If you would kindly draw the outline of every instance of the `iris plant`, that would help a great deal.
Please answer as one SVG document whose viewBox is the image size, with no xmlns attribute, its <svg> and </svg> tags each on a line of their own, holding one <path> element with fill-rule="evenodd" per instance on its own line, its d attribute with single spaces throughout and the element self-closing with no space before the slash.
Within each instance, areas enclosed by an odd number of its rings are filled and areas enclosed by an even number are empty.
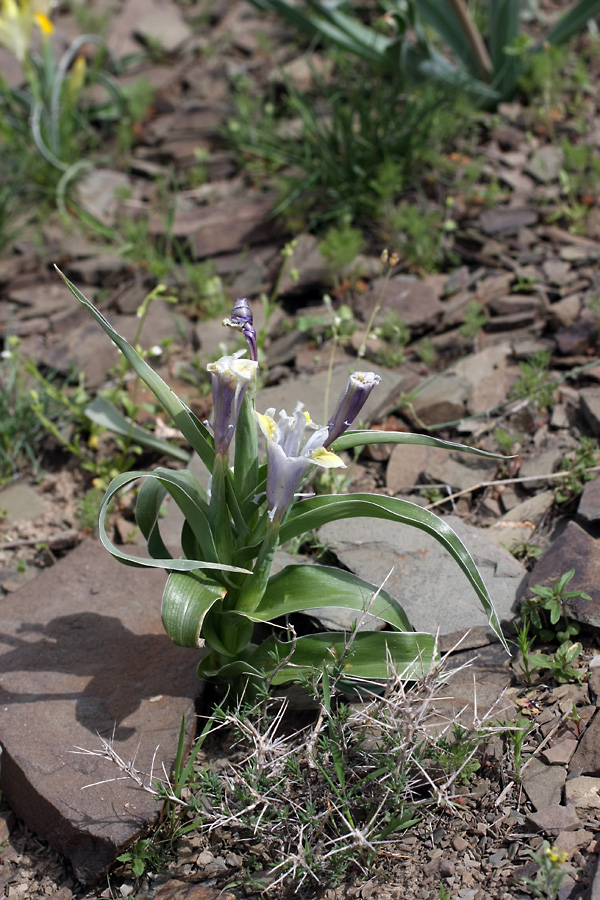
<svg viewBox="0 0 600 900">
<path fill-rule="evenodd" d="M 306 492 L 306 483 L 317 467 L 344 467 L 340 451 L 371 443 L 417 443 L 490 456 L 482 451 L 422 435 L 351 429 L 379 378 L 371 372 L 353 372 L 328 424 L 316 425 L 300 402 L 292 412 L 256 409 L 255 392 L 257 365 L 256 338 L 248 301 L 238 300 L 226 324 L 240 330 L 248 345 L 249 359 L 240 351 L 210 364 L 214 410 L 212 428 L 199 420 L 67 278 L 69 289 L 96 319 L 164 407 L 212 475 L 208 494 L 189 470 L 158 469 L 121 474 L 110 483 L 101 508 L 99 526 L 101 540 L 114 557 L 131 566 L 163 568 L 168 576 L 161 607 L 165 629 L 176 644 L 205 650 L 198 670 L 202 677 L 227 681 L 267 675 L 272 685 L 296 680 L 307 671 L 340 664 L 348 675 L 360 679 L 386 679 L 390 663 L 411 678 L 428 670 L 436 651 L 433 635 L 414 632 L 398 600 L 386 591 L 336 567 L 291 565 L 271 576 L 273 558 L 281 545 L 338 518 L 377 517 L 426 530 L 448 550 L 469 580 L 501 641 L 505 644 L 488 592 L 468 551 L 447 524 L 431 512 L 404 500 L 365 493 L 316 496 Z M 349 642 L 347 634 L 327 632 L 297 637 L 276 624 L 290 614 L 330 605 L 354 610 L 358 621 L 367 611 L 387 623 L 387 631 L 357 631 Z M 137 523 L 148 544 L 149 558 L 130 555 L 111 543 L 104 524 L 109 502 L 124 486 L 141 479 L 136 511 Z M 180 553 L 172 556 L 160 536 L 160 506 L 168 493 L 184 514 Z M 266 439 L 266 462 L 260 462 L 259 434 Z M 433 595 L 423 602 L 435 604 Z"/>
</svg>

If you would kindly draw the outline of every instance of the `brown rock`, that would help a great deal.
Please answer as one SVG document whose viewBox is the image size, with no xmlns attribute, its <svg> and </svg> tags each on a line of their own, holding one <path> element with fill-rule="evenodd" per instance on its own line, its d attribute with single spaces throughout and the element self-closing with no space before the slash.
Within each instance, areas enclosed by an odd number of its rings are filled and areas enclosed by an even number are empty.
<svg viewBox="0 0 600 900">
<path fill-rule="evenodd" d="M 563 806 L 556 804 L 527 815 L 527 818 L 530 824 L 549 837 L 557 837 L 561 832 L 568 831 L 575 831 L 579 829 L 580 825 L 580 820 L 573 806 Z"/>
<path fill-rule="evenodd" d="M 579 741 L 577 749 L 570 762 L 570 770 L 573 772 L 579 772 L 583 775 L 592 776 L 600 776 L 600 719 L 597 714 L 589 724 Z"/>
<path fill-rule="evenodd" d="M 172 879 L 162 886 L 156 893 L 156 900 L 235 900 L 235 896 L 229 892 L 225 892 L 221 889 L 209 886 L 201 882 L 190 882 L 176 879 Z"/>
<path fill-rule="evenodd" d="M 394 311 L 408 326 L 414 332 L 435 326 L 442 316 L 444 306 L 438 298 L 434 289 L 428 284 L 415 280 L 399 277 L 394 277 L 388 280 L 378 279 L 372 285 L 371 290 L 357 301 L 357 314 L 368 322 L 374 303 L 383 295 L 382 308 L 375 322 L 380 323 L 388 311 Z"/>
<path fill-rule="evenodd" d="M 567 852 L 569 859 L 575 851 L 587 846 L 594 836 L 593 833 L 584 829 L 577 829 L 579 830 L 561 832 L 554 843 L 554 845 L 560 852 Z"/>
<path fill-rule="evenodd" d="M 529 764 L 524 773 L 523 780 L 523 787 L 529 799 L 537 811 L 560 803 L 563 787 L 565 783 L 567 774 L 566 769 L 555 766 L 549 766 L 536 759 Z"/>
<path fill-rule="evenodd" d="M 580 776 L 567 781 L 565 787 L 565 793 L 567 804 L 583 809 L 596 809 L 600 810 L 600 778 L 596 778 L 588 776 Z"/>
<path fill-rule="evenodd" d="M 600 480 L 597 478 L 586 483 L 580 499 L 577 512 L 585 521 L 594 522 L 600 520 Z"/>
<path fill-rule="evenodd" d="M 577 740 L 573 738 L 565 738 L 547 749 L 543 752 L 543 756 L 546 762 L 550 765 L 560 765 L 564 766 L 568 764 L 577 747 Z"/>
<path fill-rule="evenodd" d="M 189 731 L 194 719 L 194 701 L 202 687 L 195 674 L 198 654 L 174 646 L 163 631 L 160 615 L 160 600 L 165 578 L 161 571 L 133 569 L 115 562 L 98 542 L 86 541 L 53 567 L 3 601 L 2 652 L 0 659 L 0 700 L 2 707 L 2 754 L 1 788 L 16 815 L 72 862 L 77 877 L 87 883 L 99 878 L 122 849 L 151 825 L 160 812 L 156 799 L 102 757 L 74 752 L 78 748 L 100 750 L 100 736 L 111 742 L 123 761 L 135 759 L 136 768 L 150 780 L 173 764 L 183 714 Z"/>
<path fill-rule="evenodd" d="M 567 600 L 565 605 L 569 616 L 580 622 L 600 628 L 600 543 L 590 536 L 572 520 L 563 532 L 540 559 L 530 574 L 527 584 L 531 587 L 537 584 L 548 585 L 553 584 L 561 575 L 575 567 L 575 577 L 569 582 L 568 591 L 579 590 L 592 596 L 590 601 L 579 598 Z"/>
<path fill-rule="evenodd" d="M 524 226 L 532 225 L 536 223 L 538 219 L 538 214 L 534 209 L 523 207 L 501 207 L 491 210 L 487 210 L 480 215 L 479 222 L 482 231 L 486 234 L 491 235 L 507 231 L 515 231 Z"/>
</svg>

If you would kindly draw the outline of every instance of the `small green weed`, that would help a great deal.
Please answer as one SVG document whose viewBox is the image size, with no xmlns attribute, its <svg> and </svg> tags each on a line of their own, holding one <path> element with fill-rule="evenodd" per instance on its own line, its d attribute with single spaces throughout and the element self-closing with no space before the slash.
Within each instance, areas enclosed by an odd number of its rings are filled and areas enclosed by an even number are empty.
<svg viewBox="0 0 600 900">
<path fill-rule="evenodd" d="M 563 642 L 578 634 L 580 630 L 579 624 L 569 619 L 565 609 L 565 602 L 571 599 L 580 598 L 591 601 L 591 597 L 587 593 L 577 590 L 566 592 L 565 588 L 575 575 L 575 569 L 571 569 L 560 577 L 553 586 L 541 585 L 536 585 L 531 589 L 532 597 L 526 599 L 521 606 L 521 616 L 530 622 L 538 638 L 543 641 L 556 640 Z"/>
<path fill-rule="evenodd" d="M 361 232 L 347 225 L 329 228 L 318 247 L 326 260 L 331 274 L 335 280 L 339 280 L 341 271 L 352 264 L 364 246 L 364 239 Z"/>
<path fill-rule="evenodd" d="M 548 371 L 551 355 L 550 351 L 543 350 L 536 354 L 528 361 L 521 361 L 519 364 L 522 374 L 512 388 L 509 395 L 512 400 L 528 399 L 531 405 L 538 411 L 546 409 L 554 402 L 555 385 L 548 383 Z"/>
<path fill-rule="evenodd" d="M 528 736 L 534 728 L 534 724 L 519 712 L 517 719 L 500 723 L 504 729 L 502 736 L 512 762 L 514 781 L 518 784 L 522 781 L 523 758 L 523 746 Z"/>
<path fill-rule="evenodd" d="M 421 210 L 419 206 L 407 203 L 400 204 L 380 210 L 385 222 L 393 234 L 395 243 L 406 266 L 425 272 L 435 272 L 443 260 L 444 254 L 442 240 L 444 232 L 444 222 L 443 213 L 435 210 Z"/>
<path fill-rule="evenodd" d="M 505 545 L 511 554 L 517 559 L 527 562 L 537 559 L 542 555 L 542 549 L 539 545 L 524 541 L 516 541 L 509 547 Z"/>
<path fill-rule="evenodd" d="M 476 301 L 470 301 L 466 306 L 463 323 L 459 330 L 460 334 L 467 339 L 474 341 L 483 329 L 488 320 L 486 313 L 480 303 Z"/>
<path fill-rule="evenodd" d="M 569 855 L 565 851 L 560 851 L 555 847 L 551 847 L 548 842 L 544 841 L 539 852 L 527 851 L 528 855 L 538 864 L 539 870 L 534 879 L 528 878 L 522 878 L 523 884 L 540 900 L 557 900 L 561 884 L 567 875 L 575 874 L 578 870 L 571 867 L 563 867 Z"/>
<path fill-rule="evenodd" d="M 574 454 L 570 454 L 562 461 L 562 469 L 568 473 L 568 477 L 560 484 L 555 493 L 555 500 L 558 505 L 565 505 L 580 496 L 586 483 L 596 477 L 598 473 L 589 470 L 597 465 L 599 456 L 598 445 L 595 439 L 582 436 L 579 440 L 579 444 Z"/>
<path fill-rule="evenodd" d="M 573 643 L 566 639 L 553 654 L 535 653 L 529 658 L 529 666 L 536 668 L 550 671 L 553 678 L 559 683 L 582 681 L 582 672 L 572 666 L 581 653 L 583 648 L 580 642 Z"/>
<path fill-rule="evenodd" d="M 382 323 L 375 330 L 375 335 L 385 341 L 386 345 L 377 352 L 377 361 L 386 366 L 393 367 L 399 364 L 404 359 L 406 346 L 410 343 L 411 335 L 410 329 L 400 315 L 395 310 L 389 310 L 385 313 Z"/>
</svg>

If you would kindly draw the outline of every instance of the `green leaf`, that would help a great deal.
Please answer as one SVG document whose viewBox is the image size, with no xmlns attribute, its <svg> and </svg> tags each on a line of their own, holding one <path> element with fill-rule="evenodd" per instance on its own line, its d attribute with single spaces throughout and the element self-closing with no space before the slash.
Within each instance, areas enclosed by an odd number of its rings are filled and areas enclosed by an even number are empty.
<svg viewBox="0 0 600 900">
<path fill-rule="evenodd" d="M 158 524 L 162 504 L 167 493 L 166 487 L 156 479 L 146 479 L 139 489 L 136 505 L 136 522 L 143 536 L 146 540 L 149 554 L 154 558 L 170 558 L 171 555 L 161 537 Z"/>
<path fill-rule="evenodd" d="M 579 0 L 556 24 L 548 33 L 544 40 L 553 45 L 564 43 L 584 28 L 588 21 L 600 12 L 600 0 Z"/>
<path fill-rule="evenodd" d="M 204 642 L 200 636 L 204 619 L 206 615 L 216 602 L 223 599 L 227 590 L 220 585 L 212 582 L 202 581 L 190 574 L 182 572 L 173 572 L 169 575 L 162 599 L 161 615 L 164 629 L 177 646 L 198 648 L 203 646 Z"/>
<path fill-rule="evenodd" d="M 517 56 L 507 54 L 505 49 L 513 46 L 519 35 L 519 0 L 494 0 L 488 6 L 489 14 L 489 35 L 490 51 L 493 67 L 493 85 L 504 98 L 509 99 L 514 92 L 520 68 L 520 62 Z"/>
<path fill-rule="evenodd" d="M 184 462 L 188 462 L 190 455 L 188 451 L 161 439 L 146 429 L 139 427 L 123 416 L 113 404 L 101 395 L 97 395 L 93 401 L 85 408 L 84 413 L 91 421 L 112 432 L 129 438 L 145 448 L 167 455 Z"/>
<path fill-rule="evenodd" d="M 345 652 L 349 639 L 347 635 L 339 633 L 322 633 L 298 638 L 290 662 L 274 674 L 273 685 L 297 680 L 314 670 L 326 666 L 329 670 L 337 667 L 342 658 L 342 669 L 345 676 L 360 679 L 387 679 L 390 675 L 390 660 L 398 673 L 409 681 L 427 674 L 434 659 L 435 639 L 432 635 L 410 632 L 359 632 L 352 637 L 349 649 Z M 256 670 L 272 671 L 276 665 L 275 660 L 280 662 L 286 658 L 292 649 L 291 642 L 280 642 L 274 637 L 270 637 L 260 645 L 250 658 L 251 665 Z"/>
<path fill-rule="evenodd" d="M 436 539 L 452 556 L 466 575 L 477 594 L 491 626 L 508 653 L 510 652 L 487 589 L 471 556 L 459 537 L 445 522 L 430 511 L 404 500 L 371 494 L 317 496 L 296 503 L 280 530 L 280 544 L 284 543 L 292 538 L 318 528 L 327 522 L 356 517 L 375 517 L 410 525 L 426 532 Z"/>
<path fill-rule="evenodd" d="M 180 400 L 168 386 L 123 337 L 118 334 L 102 314 L 66 277 L 56 266 L 55 269 L 76 298 L 91 314 L 96 321 L 121 351 L 136 373 L 154 394 L 163 407 L 171 416 L 176 426 L 212 473 L 214 460 L 213 439 L 209 432 Z"/>
<path fill-rule="evenodd" d="M 416 0 L 417 7 L 419 16 L 423 22 L 435 29 L 439 36 L 454 52 L 469 72 L 476 77 L 480 74 L 475 61 L 471 45 L 461 24 L 451 4 L 437 0 Z"/>
<path fill-rule="evenodd" d="M 271 577 L 259 606 L 250 617 L 261 621 L 271 621 L 280 616 L 326 606 L 353 609 L 360 613 L 367 612 L 378 617 L 401 631 L 409 632 L 413 630 L 405 613 L 398 601 L 384 590 L 380 589 L 349 572 L 331 567 L 302 565 L 290 565 Z"/>
<path fill-rule="evenodd" d="M 157 478 L 157 473 L 150 471 L 124 473 L 118 476 L 111 482 L 103 499 L 99 515 L 99 535 L 102 543 L 112 556 L 127 565 L 145 568 L 161 568 L 173 571 L 190 572 L 199 569 L 211 569 L 219 571 L 229 571 L 250 574 L 250 570 L 234 566 L 223 565 L 217 561 L 207 560 L 139 557 L 125 553 L 111 542 L 106 531 L 106 516 L 110 502 L 119 490 L 141 478 Z M 169 470 L 163 470 L 173 476 L 181 478 L 183 472 L 174 473 Z M 169 489 L 166 477 L 158 479 Z"/>
<path fill-rule="evenodd" d="M 416 433 L 391 432 L 372 430 L 362 430 L 358 431 L 348 431 L 333 442 L 331 448 L 335 453 L 355 447 L 381 443 L 398 444 L 412 444 L 429 446 L 468 453 L 482 457 L 506 460 L 512 458 L 482 450 L 458 443 L 444 440 Z"/>
</svg>

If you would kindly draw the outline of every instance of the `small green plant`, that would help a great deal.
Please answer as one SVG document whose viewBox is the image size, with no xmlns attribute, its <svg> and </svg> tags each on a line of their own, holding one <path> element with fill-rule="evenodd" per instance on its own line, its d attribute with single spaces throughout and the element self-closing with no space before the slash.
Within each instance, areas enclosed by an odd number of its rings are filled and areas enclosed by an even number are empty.
<svg viewBox="0 0 600 900">
<path fill-rule="evenodd" d="M 570 867 L 564 867 L 564 863 L 567 861 L 568 855 L 565 851 L 560 851 L 555 847 L 551 847 L 547 841 L 543 841 L 541 848 L 537 853 L 531 850 L 526 851 L 540 868 L 534 879 L 524 877 L 521 882 L 540 900 L 557 900 L 561 885 L 565 877 L 577 873 L 577 869 Z"/>
<path fill-rule="evenodd" d="M 560 484 L 555 493 L 555 500 L 558 505 L 565 505 L 580 496 L 586 483 L 596 477 L 598 472 L 588 471 L 597 465 L 599 453 L 596 439 L 583 436 L 579 438 L 579 442 L 576 450 L 562 461 L 562 469 L 568 473 L 568 477 Z"/>
<path fill-rule="evenodd" d="M 434 344 L 431 338 L 425 337 L 420 343 L 417 349 L 418 356 L 420 360 L 425 366 L 430 367 L 435 365 L 437 357 L 437 352 Z"/>
<path fill-rule="evenodd" d="M 536 354 L 528 361 L 520 361 L 519 366 L 522 373 L 510 391 L 510 400 L 528 399 L 533 408 L 539 411 L 546 409 L 553 403 L 554 399 L 555 386 L 549 382 L 548 371 L 551 355 L 550 351 L 543 350 Z"/>
<path fill-rule="evenodd" d="M 481 767 L 480 761 L 475 756 L 483 751 L 486 734 L 476 729 L 470 730 L 456 721 L 452 726 L 451 736 L 443 735 L 439 737 L 434 746 L 430 751 L 431 758 L 445 771 L 456 776 L 459 783 L 465 785 L 469 784 L 473 776 Z"/>
<path fill-rule="evenodd" d="M 527 563 L 540 557 L 542 553 L 542 549 L 539 545 L 524 541 L 516 541 L 509 547 L 505 545 L 511 554 L 517 559 L 519 559 Z"/>
<path fill-rule="evenodd" d="M 534 668 L 531 663 L 531 650 L 535 641 L 535 635 L 530 636 L 529 632 L 530 624 L 528 620 L 524 619 L 521 626 L 515 626 L 517 639 L 516 644 L 521 655 L 521 672 L 526 684 L 531 684 L 533 673 L 532 669 Z"/>
<path fill-rule="evenodd" d="M 487 323 L 488 318 L 481 304 L 477 301 L 470 301 L 466 306 L 463 323 L 459 330 L 460 334 L 467 339 L 474 341 Z"/>
<path fill-rule="evenodd" d="M 405 349 L 410 341 L 411 335 L 410 329 L 400 315 L 395 310 L 389 310 L 385 313 L 382 323 L 375 330 L 375 334 L 385 342 L 385 346 L 381 347 L 377 352 L 377 361 L 386 366 L 393 367 L 399 364 L 405 358 Z"/>
<path fill-rule="evenodd" d="M 504 729 L 503 734 L 504 743 L 509 749 L 510 756 L 512 759 L 514 780 L 517 784 L 521 783 L 522 778 L 523 760 L 523 746 L 528 736 L 534 728 L 534 724 L 519 711 L 517 719 L 500 723 Z"/>
<path fill-rule="evenodd" d="M 513 451 L 516 445 L 522 441 L 522 434 L 514 434 L 501 426 L 497 426 L 494 431 L 494 437 L 498 445 L 499 451 L 508 456 L 513 455 Z"/>
<path fill-rule="evenodd" d="M 394 241 L 404 262 L 409 268 L 429 272 L 436 271 L 444 256 L 442 241 L 443 233 L 443 214 L 436 210 L 424 211 L 419 206 L 407 203 L 400 203 L 393 206 L 382 207 L 381 214 L 394 235 Z"/>
<path fill-rule="evenodd" d="M 542 585 L 536 585 L 530 589 L 532 596 L 528 598 L 522 603 L 520 612 L 523 619 L 530 622 L 537 637 L 542 641 L 547 641 L 557 639 L 561 643 L 578 634 L 580 630 L 579 624 L 568 617 L 565 607 L 566 601 L 578 598 L 591 602 L 591 598 L 587 593 L 578 590 L 566 591 L 565 589 L 575 574 L 575 569 L 571 569 L 556 580 L 554 586 Z"/>
<path fill-rule="evenodd" d="M 352 264 L 364 246 L 364 239 L 361 232 L 347 225 L 329 228 L 318 247 L 326 260 L 331 274 L 335 279 L 339 281 L 341 271 Z"/>
<path fill-rule="evenodd" d="M 581 653 L 583 648 L 580 642 L 573 643 L 566 639 L 552 655 L 541 653 L 535 653 L 530 657 L 529 666 L 550 671 L 553 678 L 559 683 L 570 682 L 581 682 L 583 677 L 581 670 L 573 668 L 573 664 Z"/>
</svg>

